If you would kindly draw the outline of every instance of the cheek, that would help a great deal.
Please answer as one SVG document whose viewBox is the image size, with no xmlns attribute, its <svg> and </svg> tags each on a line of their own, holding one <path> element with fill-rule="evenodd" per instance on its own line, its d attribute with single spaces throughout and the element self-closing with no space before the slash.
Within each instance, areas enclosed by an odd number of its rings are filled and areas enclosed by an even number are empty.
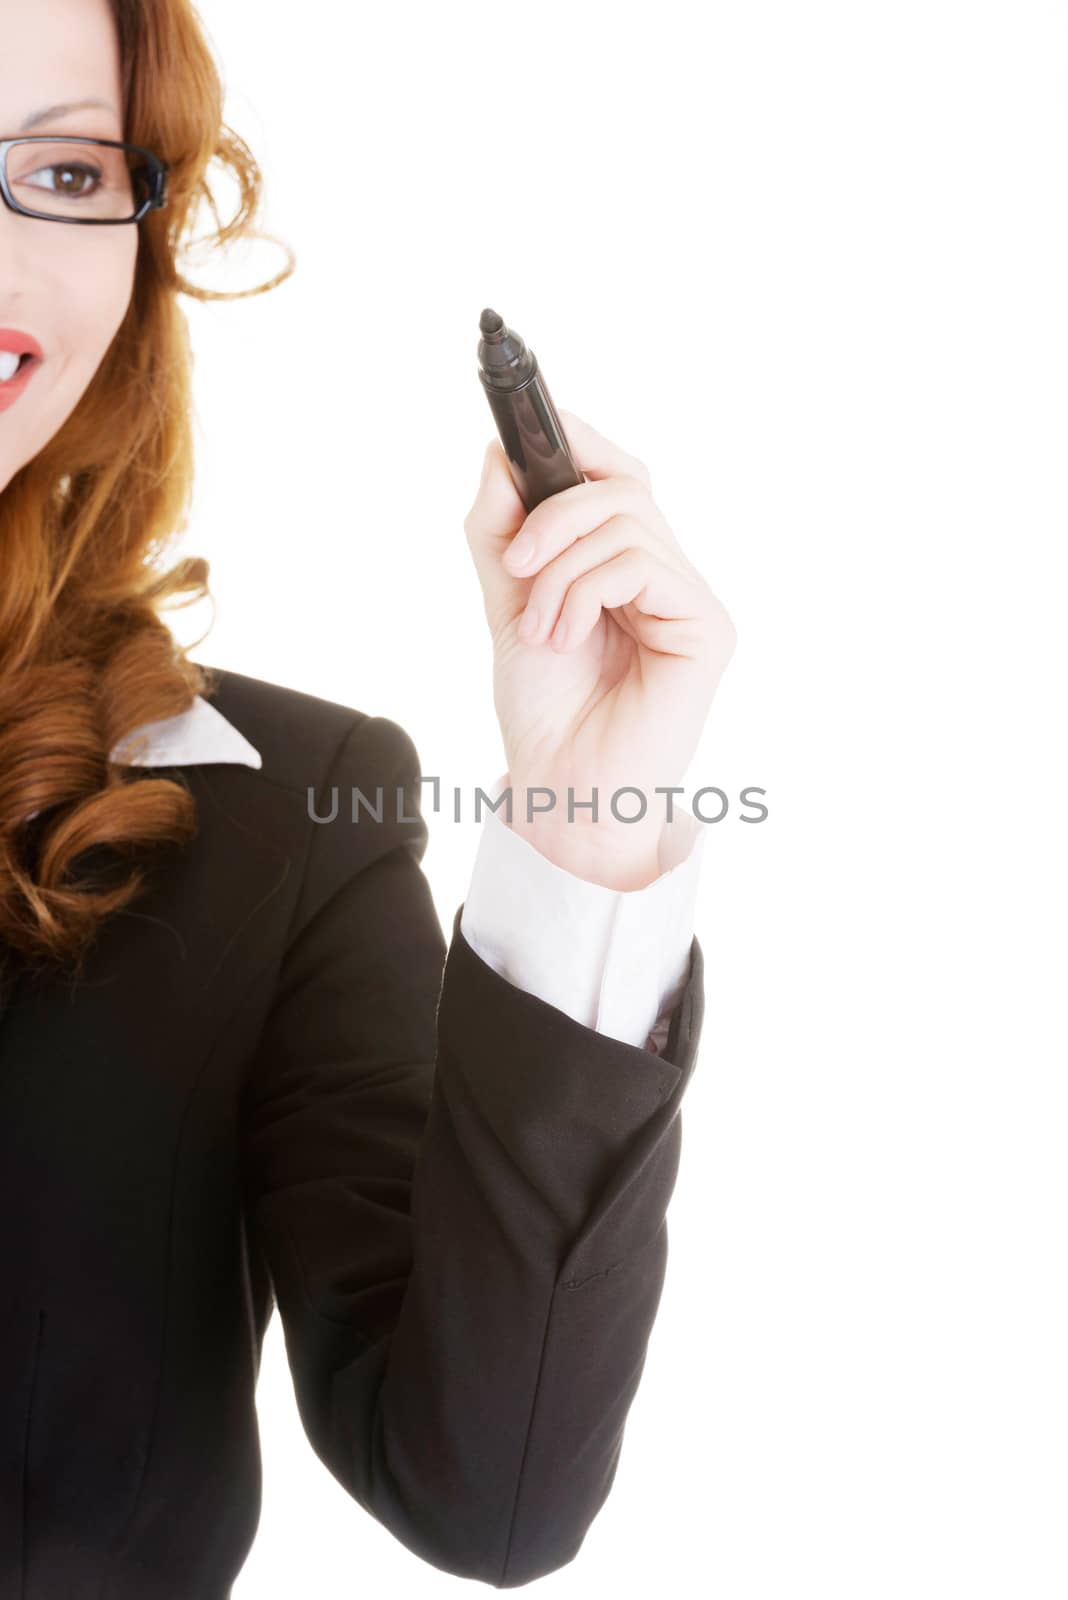
<svg viewBox="0 0 1068 1600">
<path fill-rule="evenodd" d="M 76 254 L 77 271 L 65 273 L 67 292 L 64 298 L 63 327 L 57 330 L 61 347 L 84 384 L 99 365 L 124 318 L 132 293 L 138 246 L 137 229 L 130 227 L 99 231 L 105 237 L 92 240 L 90 246 Z"/>
<path fill-rule="evenodd" d="M 43 251 L 36 261 L 34 302 L 49 359 L 45 369 L 14 408 L 4 413 L 0 430 L 0 494 L 12 477 L 50 441 L 70 416 L 95 375 L 126 314 L 132 293 L 139 243 L 137 227 L 95 230 L 100 236 L 86 241 L 69 239 L 70 231 L 57 226 L 48 241 L 55 251 Z"/>
</svg>

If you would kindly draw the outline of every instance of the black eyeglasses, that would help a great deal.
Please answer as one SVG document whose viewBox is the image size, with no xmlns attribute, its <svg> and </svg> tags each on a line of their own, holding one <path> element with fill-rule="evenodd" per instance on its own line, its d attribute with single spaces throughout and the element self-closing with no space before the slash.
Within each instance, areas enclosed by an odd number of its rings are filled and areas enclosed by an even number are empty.
<svg viewBox="0 0 1068 1600">
<path fill-rule="evenodd" d="M 119 141 L 74 137 L 31 136 L 0 141 L 0 196 L 11 211 L 36 219 L 83 225 L 118 225 L 138 222 L 149 210 L 166 206 L 168 165 L 147 149 Z"/>
</svg>

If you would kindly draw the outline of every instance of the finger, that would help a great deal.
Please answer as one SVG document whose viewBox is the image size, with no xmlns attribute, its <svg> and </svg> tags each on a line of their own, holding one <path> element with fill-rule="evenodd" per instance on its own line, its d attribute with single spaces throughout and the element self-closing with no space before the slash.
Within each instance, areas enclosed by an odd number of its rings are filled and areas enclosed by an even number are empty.
<svg viewBox="0 0 1068 1600">
<path fill-rule="evenodd" d="M 663 516 L 652 500 L 646 487 L 632 476 L 626 475 L 581 484 L 559 491 L 542 502 L 531 511 L 519 537 L 507 545 L 503 560 L 508 570 L 518 576 L 531 577 L 576 541 L 583 539 L 616 514 L 627 514 L 644 526 L 643 542 L 670 547 L 674 542 Z"/>
<path fill-rule="evenodd" d="M 577 465 L 593 480 L 611 476 L 634 476 L 651 489 L 651 476 L 648 468 L 642 460 L 607 438 L 586 421 L 572 412 L 556 408 Z"/>
<path fill-rule="evenodd" d="M 676 653 L 692 653 L 684 645 L 699 633 L 704 603 L 701 583 L 674 570 L 646 548 L 631 546 L 604 564 L 583 575 L 570 586 L 550 642 L 555 650 L 573 649 L 582 644 L 599 621 L 602 609 L 614 609 L 630 604 L 634 609 L 633 622 L 642 641 L 657 650 L 667 649 L 676 637 L 679 647 Z"/>
<path fill-rule="evenodd" d="M 526 605 L 519 624 L 519 635 L 528 643 L 538 643 L 549 636 L 556 624 L 565 599 L 573 583 L 586 573 L 604 565 L 626 549 L 648 542 L 642 522 L 627 514 L 618 514 L 607 519 L 602 525 L 574 543 L 539 570 L 526 595 Z"/>
<path fill-rule="evenodd" d="M 473 502 L 464 520 L 464 529 L 482 589 L 488 617 L 493 625 L 502 615 L 514 615 L 525 598 L 525 584 L 505 568 L 500 559 L 528 514 L 514 483 L 503 447 L 495 437 L 486 446 L 480 482 Z"/>
</svg>

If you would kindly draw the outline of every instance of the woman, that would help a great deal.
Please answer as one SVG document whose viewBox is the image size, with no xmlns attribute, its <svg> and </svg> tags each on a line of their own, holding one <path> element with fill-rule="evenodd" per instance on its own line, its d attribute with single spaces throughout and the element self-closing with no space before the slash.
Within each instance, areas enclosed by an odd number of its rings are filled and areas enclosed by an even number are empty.
<svg viewBox="0 0 1068 1600">
<path fill-rule="evenodd" d="M 667 1207 L 680 1153 L 679 1104 L 694 1065 L 702 1014 L 702 957 L 690 923 L 698 852 L 692 834 L 653 809 L 634 826 L 603 814 L 615 788 L 679 784 L 734 642 L 731 623 L 655 508 L 645 467 L 568 413 L 568 435 L 590 480 L 525 514 L 495 441 L 465 526 L 495 648 L 494 690 L 516 811 L 487 817 L 470 889 L 447 948 L 420 864 L 427 837 L 415 743 L 391 719 L 187 660 L 159 616 L 164 600 L 206 592 L 206 563 L 150 564 L 183 521 L 190 487 L 189 359 L 176 259 L 214 156 L 238 177 L 242 206 L 219 243 L 251 227 L 259 196 L 252 155 L 221 121 L 221 84 L 188 0 L 0 0 L 0 172 L 0 942 L 6 979 L 0 1034 L 0 1371 L 0 1592 L 30 1600 L 226 1596 L 255 1536 L 261 1483 L 254 1394 L 264 1330 L 277 1301 L 303 1424 L 316 1453 L 355 1499 L 427 1563 L 501 1587 L 518 1586 L 571 1561 L 610 1487 L 664 1277 Z M 601 798 L 601 815 L 524 814 L 523 794 L 531 786 Z"/>
</svg>

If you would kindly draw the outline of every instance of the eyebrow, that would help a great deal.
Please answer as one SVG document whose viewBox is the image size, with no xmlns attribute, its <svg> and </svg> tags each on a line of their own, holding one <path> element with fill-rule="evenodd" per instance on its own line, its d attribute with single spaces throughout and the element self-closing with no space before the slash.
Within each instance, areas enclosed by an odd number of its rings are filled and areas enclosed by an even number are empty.
<svg viewBox="0 0 1068 1600">
<path fill-rule="evenodd" d="M 110 111 L 117 116 L 115 108 L 101 99 L 90 98 L 75 102 L 53 105 L 42 109 L 32 114 L 22 123 L 20 131 L 24 131 L 67 115 L 72 112 L 90 108 L 100 108 Z"/>
</svg>

